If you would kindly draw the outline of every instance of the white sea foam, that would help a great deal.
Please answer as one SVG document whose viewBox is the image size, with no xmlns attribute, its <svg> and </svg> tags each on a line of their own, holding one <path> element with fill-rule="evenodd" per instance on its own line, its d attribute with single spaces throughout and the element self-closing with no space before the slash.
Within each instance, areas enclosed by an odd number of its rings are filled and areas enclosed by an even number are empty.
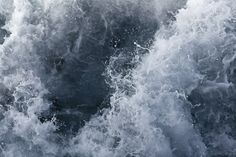
<svg viewBox="0 0 236 157">
<path fill-rule="evenodd" d="M 110 99 L 111 108 L 105 109 L 103 115 L 96 115 L 80 129 L 76 136 L 71 139 L 65 139 L 67 143 L 59 142 L 63 137 L 55 132 L 57 128 L 55 124 L 55 119 L 45 122 L 39 121 L 39 115 L 50 108 L 50 102 L 44 97 L 49 93 L 43 82 L 48 76 L 44 75 L 44 68 L 41 58 L 49 56 L 49 51 L 55 55 L 69 56 L 68 47 L 62 42 L 68 33 L 77 31 L 78 18 L 83 18 L 85 13 L 80 6 L 85 1 L 65 0 L 54 1 L 50 0 L 0 0 L 0 14 L 6 18 L 6 24 L 3 28 L 11 33 L 0 47 L 0 141 L 0 156 L 6 157 L 43 156 L 62 156 L 66 154 L 74 156 L 95 157 L 129 157 L 133 156 L 148 157 L 170 157 L 175 156 L 182 157 L 186 156 L 199 157 L 215 154 L 208 150 L 204 140 L 199 131 L 200 127 L 194 126 L 191 114 L 191 104 L 188 99 L 193 90 L 201 86 L 201 93 L 212 93 L 216 90 L 228 90 L 234 85 L 228 80 L 227 71 L 235 57 L 234 49 L 229 50 L 225 48 L 235 44 L 235 36 L 233 31 L 227 31 L 227 28 L 232 29 L 234 23 L 236 2 L 232 0 L 190 0 L 186 1 L 170 0 L 164 1 L 156 0 L 142 1 L 128 0 L 124 1 L 118 0 L 111 1 L 107 0 L 100 1 L 96 0 L 91 1 L 91 5 L 101 8 L 103 14 L 108 14 L 113 11 L 126 15 L 134 13 L 137 9 L 142 10 L 144 20 L 148 16 L 160 23 L 160 29 L 156 34 L 153 45 L 144 49 L 149 50 L 147 54 L 135 57 L 137 64 L 135 68 L 118 73 L 112 64 L 120 57 L 112 57 L 107 70 L 110 80 L 110 85 L 115 91 Z M 216 146 L 223 146 L 218 154 L 231 155 L 235 153 L 234 148 L 236 141 L 223 132 L 219 137 L 215 132 L 211 132 L 205 136 L 212 134 L 217 137 L 211 142 Z M 79 49 L 82 38 L 80 35 L 75 49 Z M 211 78 L 210 74 L 219 74 L 219 77 Z M 142 47 L 137 45 L 137 49 Z M 174 19 L 169 20 L 170 16 Z"/>
<path fill-rule="evenodd" d="M 54 156 L 58 151 L 59 146 L 55 141 L 55 137 L 53 133 L 57 128 L 52 121 L 41 123 L 38 117 L 41 113 L 49 108 L 50 103 L 45 100 L 44 97 L 48 92 L 37 75 L 37 70 L 40 69 L 41 65 L 37 51 L 37 44 L 40 44 L 47 32 L 48 26 L 47 22 L 49 21 L 46 16 L 48 16 L 54 20 L 49 23 L 54 24 L 63 16 L 64 5 L 58 1 L 57 3 L 61 4 L 57 11 L 60 11 L 60 17 L 57 13 L 54 14 L 48 9 L 50 4 L 46 5 L 41 1 L 16 0 L 12 1 L 0 1 L 1 7 L 0 13 L 7 16 L 5 28 L 4 29 L 8 30 L 11 34 L 0 47 L 1 57 L 0 61 L 1 73 L 1 89 L 4 89 L 2 95 L 6 94 L 6 90 L 9 94 L 8 97 L 1 97 L 1 105 L 4 110 L 2 110 L 1 129 L 0 135 L 1 143 L 1 156 L 13 157 L 14 156 Z M 58 34 L 63 25 L 58 25 Z"/>
<path fill-rule="evenodd" d="M 194 128 L 190 113 L 190 106 L 187 97 L 191 92 L 205 78 L 206 70 L 213 69 L 217 66 L 212 63 L 224 55 L 218 45 L 224 45 L 226 39 L 233 34 L 224 32 L 229 20 L 234 18 L 233 9 L 235 5 L 235 1 L 193 0 L 189 0 L 184 8 L 179 10 L 178 14 L 175 16 L 176 20 L 171 27 L 166 28 L 164 27 L 157 32 L 154 44 L 150 49 L 150 53 L 145 56 L 138 67 L 129 72 L 127 77 L 112 73 L 113 85 L 117 90 L 111 98 L 111 109 L 105 112 L 103 116 L 93 118 L 72 141 L 72 152 L 82 154 L 85 156 L 93 156 L 104 157 L 112 156 L 116 157 L 133 156 L 145 156 L 152 157 L 161 156 L 165 157 L 170 156 L 207 156 L 207 149 L 197 129 Z M 124 85 L 132 85 L 135 91 L 131 96 L 120 87 Z"/>
</svg>

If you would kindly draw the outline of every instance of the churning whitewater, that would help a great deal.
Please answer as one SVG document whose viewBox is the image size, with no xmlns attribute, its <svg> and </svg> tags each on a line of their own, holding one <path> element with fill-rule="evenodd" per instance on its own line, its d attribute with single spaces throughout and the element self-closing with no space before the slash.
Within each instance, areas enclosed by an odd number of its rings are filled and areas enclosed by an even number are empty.
<svg viewBox="0 0 236 157">
<path fill-rule="evenodd" d="M 0 0 L 0 157 L 236 157 L 236 0 L 80 0 Z"/>
</svg>

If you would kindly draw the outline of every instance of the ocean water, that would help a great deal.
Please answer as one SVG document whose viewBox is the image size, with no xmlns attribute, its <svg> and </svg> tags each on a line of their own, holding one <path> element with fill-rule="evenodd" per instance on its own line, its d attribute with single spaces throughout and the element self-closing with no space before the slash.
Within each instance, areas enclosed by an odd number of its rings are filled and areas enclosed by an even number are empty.
<svg viewBox="0 0 236 157">
<path fill-rule="evenodd" d="M 0 0 L 0 157 L 129 157 L 236 157 L 236 24 L 236 0 L 79 0 Z"/>
</svg>

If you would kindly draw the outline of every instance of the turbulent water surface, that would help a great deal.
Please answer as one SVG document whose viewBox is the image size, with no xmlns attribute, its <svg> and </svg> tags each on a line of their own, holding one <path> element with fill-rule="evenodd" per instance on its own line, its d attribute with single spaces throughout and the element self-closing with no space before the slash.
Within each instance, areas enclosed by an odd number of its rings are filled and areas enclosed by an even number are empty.
<svg viewBox="0 0 236 157">
<path fill-rule="evenodd" d="M 236 157 L 236 0 L 230 0 L 0 0 L 0 157 Z"/>
</svg>

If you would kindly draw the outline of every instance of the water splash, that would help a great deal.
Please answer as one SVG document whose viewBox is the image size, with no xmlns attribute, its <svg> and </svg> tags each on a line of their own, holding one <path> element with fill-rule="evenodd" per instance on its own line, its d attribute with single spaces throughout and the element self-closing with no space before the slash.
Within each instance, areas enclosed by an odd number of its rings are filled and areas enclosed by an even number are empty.
<svg viewBox="0 0 236 157">
<path fill-rule="evenodd" d="M 170 0 L 163 2 L 156 0 L 143 1 L 139 0 L 90 1 L 76 0 L 57 1 L 47 0 L 10 0 L 6 1 L 0 0 L 1 30 L 6 32 L 1 35 L 0 55 L 0 156 L 6 157 L 17 156 L 58 156 L 135 157 L 163 157 L 231 156 L 235 156 L 235 102 L 234 98 L 235 90 L 235 9 L 236 5 L 233 0 L 194 0 L 182 1 Z M 101 97 L 108 95 L 107 87 L 111 89 L 107 108 L 99 110 L 96 115 L 97 108 L 102 102 Z M 102 76 L 107 58 L 109 58 L 109 64 L 106 68 L 106 77 Z M 68 124 L 63 129 L 60 125 L 63 120 Z M 70 130 L 73 122 L 77 128 Z M 105 78 L 109 86 L 105 85 Z"/>
</svg>

